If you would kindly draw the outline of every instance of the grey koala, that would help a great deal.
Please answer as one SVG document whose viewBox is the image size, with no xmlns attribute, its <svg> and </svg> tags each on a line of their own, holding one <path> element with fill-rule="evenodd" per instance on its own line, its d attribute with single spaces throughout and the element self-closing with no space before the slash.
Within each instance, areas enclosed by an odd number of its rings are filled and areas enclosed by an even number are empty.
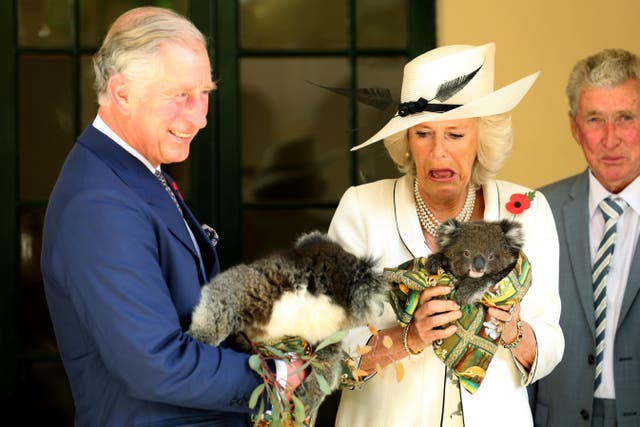
<svg viewBox="0 0 640 427">
<path fill-rule="evenodd" d="M 518 254 L 524 243 L 524 237 L 521 224 L 510 220 L 461 222 L 454 219 L 448 219 L 438 228 L 437 241 L 440 251 L 430 255 L 427 260 L 425 266 L 429 274 L 436 274 L 439 266 L 454 275 L 456 279 L 454 283 L 456 290 L 453 298 L 459 305 L 473 304 L 479 301 L 486 292 L 512 270 L 517 260 Z"/>
<path fill-rule="evenodd" d="M 373 269 L 374 261 L 352 255 L 322 233 L 316 231 L 301 236 L 293 247 L 247 264 L 239 264 L 219 274 L 203 287 L 200 300 L 193 312 L 189 335 L 207 344 L 218 345 L 228 337 L 242 333 L 253 342 L 269 341 L 287 336 L 300 336 L 313 346 L 338 331 L 366 324 L 371 316 L 381 313 L 392 285 Z M 340 342 L 328 346 L 316 352 L 318 360 L 325 363 L 318 371 L 327 381 L 332 391 L 338 388 L 342 367 L 343 351 Z M 315 374 L 311 373 L 296 392 L 302 397 L 307 415 L 314 413 L 326 396 L 319 385 Z"/>
</svg>

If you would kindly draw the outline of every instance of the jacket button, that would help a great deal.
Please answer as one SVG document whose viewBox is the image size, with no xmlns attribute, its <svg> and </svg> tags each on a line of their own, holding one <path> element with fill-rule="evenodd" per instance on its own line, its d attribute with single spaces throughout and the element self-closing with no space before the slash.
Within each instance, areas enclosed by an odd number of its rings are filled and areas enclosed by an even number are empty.
<svg viewBox="0 0 640 427">
<path fill-rule="evenodd" d="M 583 409 L 580 412 L 581 417 L 585 420 L 588 420 L 589 418 L 589 414 L 587 410 Z"/>
<path fill-rule="evenodd" d="M 590 354 L 588 356 L 588 363 L 589 365 L 593 365 L 595 361 L 595 359 L 594 355 Z"/>
</svg>

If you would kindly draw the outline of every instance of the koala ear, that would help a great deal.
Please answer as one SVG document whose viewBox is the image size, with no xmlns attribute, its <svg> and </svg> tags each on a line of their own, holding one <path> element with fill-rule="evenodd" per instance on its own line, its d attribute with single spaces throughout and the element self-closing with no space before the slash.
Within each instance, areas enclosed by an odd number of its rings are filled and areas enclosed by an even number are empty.
<svg viewBox="0 0 640 427">
<path fill-rule="evenodd" d="M 301 247 L 312 244 L 323 243 L 332 241 L 327 235 L 319 231 L 316 230 L 299 236 L 295 244 L 295 247 Z"/>
<path fill-rule="evenodd" d="M 454 218 L 451 218 L 444 221 L 441 225 L 438 230 L 438 245 L 441 250 L 445 247 L 448 246 L 455 237 L 459 228 L 460 228 L 461 224 L 459 221 Z"/>
<path fill-rule="evenodd" d="M 524 243 L 524 234 L 522 226 L 519 222 L 517 222 L 504 219 L 499 223 L 505 235 L 506 240 L 508 245 L 514 249 L 521 250 Z"/>
</svg>

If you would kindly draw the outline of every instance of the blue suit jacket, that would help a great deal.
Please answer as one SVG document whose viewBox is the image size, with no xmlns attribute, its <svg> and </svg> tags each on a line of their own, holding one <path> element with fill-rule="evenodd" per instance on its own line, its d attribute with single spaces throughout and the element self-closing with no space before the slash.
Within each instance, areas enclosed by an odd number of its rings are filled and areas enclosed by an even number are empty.
<svg viewBox="0 0 640 427">
<path fill-rule="evenodd" d="M 595 368 L 595 331 L 589 239 L 588 197 L 589 183 L 588 171 L 541 189 L 552 209 L 557 227 L 560 245 L 560 292 L 562 307 L 560 322 L 565 338 L 565 352 L 562 360 L 550 374 L 533 385 L 530 389 L 535 425 L 560 427 L 571 426 L 591 426 Z M 640 425 L 640 304 L 638 293 L 640 289 L 640 254 L 636 248 L 633 259 L 618 322 L 614 347 L 614 375 L 616 399 L 617 427 L 636 427 Z"/>
<path fill-rule="evenodd" d="M 247 425 L 247 400 L 261 379 L 248 367 L 248 355 L 199 343 L 186 334 L 192 310 L 199 300 L 201 285 L 220 270 L 216 252 L 187 206 L 180 201 L 185 218 L 197 240 L 205 269 L 200 268 L 197 254 L 182 218 L 166 192 L 148 168 L 95 128 L 88 126 L 67 157 L 48 204 L 43 233 L 42 268 L 46 294 L 60 353 L 68 376 L 76 407 L 76 425 L 89 426 L 172 425 Z"/>
</svg>

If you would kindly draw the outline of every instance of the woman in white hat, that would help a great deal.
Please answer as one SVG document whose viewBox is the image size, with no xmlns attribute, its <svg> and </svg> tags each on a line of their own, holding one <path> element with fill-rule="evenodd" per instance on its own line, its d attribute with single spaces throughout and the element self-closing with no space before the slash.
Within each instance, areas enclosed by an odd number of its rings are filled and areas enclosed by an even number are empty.
<svg viewBox="0 0 640 427">
<path fill-rule="evenodd" d="M 469 393 L 435 353 L 431 344 L 456 334 L 456 326 L 450 324 L 463 315 L 455 301 L 438 298 L 451 292 L 448 287 L 431 287 L 423 291 L 413 319 L 406 328 L 401 327 L 390 305 L 370 324 L 381 331 L 373 336 L 368 328 L 353 329 L 345 341 L 351 351 L 366 344 L 373 349 L 360 358 L 360 368 L 373 374 L 362 386 L 343 391 L 336 421 L 337 426 L 438 426 L 442 425 L 487 426 L 533 426 L 525 387 L 549 373 L 562 358 L 565 343 L 559 325 L 560 303 L 558 291 L 558 240 L 551 210 L 542 194 L 512 183 L 492 179 L 503 164 L 512 146 L 511 110 L 516 106 L 537 78 L 537 72 L 494 92 L 494 43 L 479 46 L 454 45 L 437 48 L 417 57 L 405 66 L 400 105 L 397 114 L 377 133 L 354 150 L 382 140 L 390 155 L 404 174 L 401 178 L 383 180 L 350 188 L 342 197 L 328 233 L 353 254 L 374 258 L 379 268 L 392 268 L 414 258 L 425 257 L 438 250 L 435 234 L 442 221 L 456 217 L 459 221 L 511 219 L 522 223 L 525 239 L 522 251 L 529 258 L 532 274 L 531 286 L 520 304 L 489 308 L 487 312 L 501 334 L 498 347 L 477 390 Z M 404 373 L 402 380 L 396 373 L 399 364 Z"/>
</svg>

